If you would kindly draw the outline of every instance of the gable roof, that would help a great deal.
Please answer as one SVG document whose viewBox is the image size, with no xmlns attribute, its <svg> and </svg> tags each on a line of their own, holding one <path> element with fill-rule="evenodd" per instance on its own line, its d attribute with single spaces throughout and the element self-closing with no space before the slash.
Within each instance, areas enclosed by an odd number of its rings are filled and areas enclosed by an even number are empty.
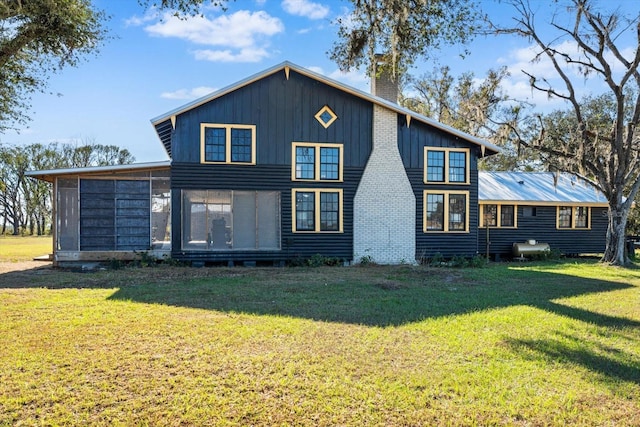
<svg viewBox="0 0 640 427">
<path fill-rule="evenodd" d="M 479 172 L 478 187 L 478 197 L 480 202 L 497 203 L 529 204 L 538 205 L 558 205 L 562 204 L 573 205 L 608 206 L 608 203 L 602 192 L 586 181 L 574 175 L 566 173 L 540 172 Z"/>
<path fill-rule="evenodd" d="M 486 155 L 495 154 L 501 151 L 499 147 L 484 140 L 444 124 L 382 98 L 368 93 L 289 62 L 285 61 L 233 84 L 184 105 L 152 119 L 150 119 L 169 157 L 171 157 L 171 137 L 175 124 L 175 118 L 179 115 L 225 95 L 266 77 L 279 72 L 284 72 L 288 79 L 289 73 L 292 71 L 353 95 L 406 116 L 408 124 L 412 120 L 416 120 L 463 139 L 471 143 L 479 146 Z"/>
</svg>

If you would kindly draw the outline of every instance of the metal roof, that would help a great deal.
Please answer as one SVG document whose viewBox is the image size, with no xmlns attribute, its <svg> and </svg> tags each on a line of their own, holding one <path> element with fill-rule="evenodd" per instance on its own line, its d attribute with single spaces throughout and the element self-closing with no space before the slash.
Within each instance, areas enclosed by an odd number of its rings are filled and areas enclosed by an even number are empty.
<svg viewBox="0 0 640 427">
<path fill-rule="evenodd" d="M 168 132 L 168 125 L 173 129 L 174 117 L 261 79 L 277 72 L 283 71 L 287 76 L 291 70 L 328 85 L 404 115 L 413 120 L 417 120 L 477 145 L 487 150 L 487 155 L 501 152 L 501 148 L 482 139 L 444 124 L 387 100 L 342 83 L 287 61 L 285 61 L 224 88 L 179 107 L 150 120 L 154 127 L 169 156 L 171 156 L 171 131 Z"/>
<path fill-rule="evenodd" d="M 585 180 L 568 173 L 538 172 L 479 172 L 478 196 L 480 202 L 511 202 L 515 204 L 526 202 L 532 204 L 551 204 L 556 205 L 560 203 L 608 206 L 608 202 L 601 191 Z"/>
<path fill-rule="evenodd" d="M 47 181 L 52 181 L 55 176 L 70 175 L 94 174 L 115 173 L 133 171 L 138 171 L 158 169 L 168 169 L 171 165 L 171 161 L 160 161 L 156 162 L 138 163 L 121 165 L 99 166 L 76 168 L 55 169 L 32 171 L 27 171 L 25 175 L 35 178 Z"/>
</svg>

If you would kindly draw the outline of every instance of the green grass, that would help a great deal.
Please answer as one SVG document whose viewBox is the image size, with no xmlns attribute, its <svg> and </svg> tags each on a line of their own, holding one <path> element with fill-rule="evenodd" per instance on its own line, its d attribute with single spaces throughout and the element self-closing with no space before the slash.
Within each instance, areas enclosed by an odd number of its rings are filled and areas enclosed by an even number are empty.
<svg viewBox="0 0 640 427">
<path fill-rule="evenodd" d="M 12 236 L 0 235 L 0 262 L 14 262 L 31 260 L 35 257 L 45 255 L 52 252 L 52 239 L 50 236 L 42 237 L 32 237 Z"/>
<path fill-rule="evenodd" d="M 437 269 L 412 266 L 328 268 L 141 268 L 82 273 L 46 269 L 0 274 L 0 425 L 365 425 L 640 425 L 640 271 L 602 266 L 591 261 L 558 263 L 496 264 L 484 269 Z"/>
</svg>

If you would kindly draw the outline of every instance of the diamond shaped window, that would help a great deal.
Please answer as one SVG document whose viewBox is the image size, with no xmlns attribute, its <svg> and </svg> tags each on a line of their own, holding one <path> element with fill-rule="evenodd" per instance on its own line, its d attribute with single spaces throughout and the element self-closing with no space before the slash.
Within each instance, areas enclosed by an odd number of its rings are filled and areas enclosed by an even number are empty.
<svg viewBox="0 0 640 427">
<path fill-rule="evenodd" d="M 316 120 L 325 128 L 327 128 L 337 119 L 337 115 L 327 106 L 325 105 L 322 109 L 318 111 L 315 116 Z"/>
</svg>

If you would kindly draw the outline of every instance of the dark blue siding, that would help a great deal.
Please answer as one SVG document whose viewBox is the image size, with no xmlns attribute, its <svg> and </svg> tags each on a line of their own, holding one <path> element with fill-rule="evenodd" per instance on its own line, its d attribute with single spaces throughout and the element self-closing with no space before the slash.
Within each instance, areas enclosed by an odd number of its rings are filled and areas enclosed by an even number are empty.
<svg viewBox="0 0 640 427">
<path fill-rule="evenodd" d="M 288 81 L 283 71 L 273 74 L 182 114 L 177 117 L 172 150 L 174 162 L 200 163 L 200 123 L 243 124 L 256 125 L 256 156 L 257 166 L 268 165 L 291 165 L 291 142 L 319 142 L 344 144 L 344 162 L 346 167 L 364 167 L 371 150 L 373 104 L 292 71 Z M 327 104 L 339 118 L 327 130 L 313 116 Z"/>
<path fill-rule="evenodd" d="M 273 166 L 252 167 L 240 166 L 215 167 L 211 165 L 178 164 L 174 162 L 172 166 L 172 212 L 181 213 L 181 190 L 216 189 L 225 190 L 276 191 L 280 192 L 281 218 L 281 251 L 182 251 L 181 246 L 182 237 L 181 230 L 181 214 L 174 214 L 172 220 L 172 257 L 180 260 L 191 261 L 197 260 L 208 261 L 239 261 L 284 260 L 299 257 L 306 258 L 316 254 L 350 260 L 353 252 L 353 199 L 359 182 L 363 172 L 363 168 L 344 168 L 344 183 L 331 184 L 321 183 L 292 183 L 291 178 L 291 166 Z M 291 189 L 296 188 L 343 188 L 343 233 L 314 233 L 308 234 L 292 232 L 292 210 Z"/>
<path fill-rule="evenodd" d="M 489 228 L 490 254 L 511 255 L 513 243 L 524 242 L 531 239 L 544 243 L 548 243 L 552 249 L 567 254 L 604 253 L 606 244 L 607 216 L 607 208 L 591 208 L 591 230 L 560 230 L 556 229 L 557 206 L 536 206 L 536 216 L 523 217 L 523 206 L 518 206 L 517 213 L 517 229 L 501 228 Z M 479 228 L 478 234 L 479 248 L 480 253 L 486 253 L 487 228 Z"/>
<path fill-rule="evenodd" d="M 398 146 L 403 162 L 416 197 L 416 260 L 432 257 L 436 254 L 440 254 L 445 257 L 462 256 L 470 257 L 478 254 L 478 238 L 477 234 L 478 214 L 478 179 L 477 164 L 479 149 L 476 145 L 422 123 L 413 121 L 408 128 L 404 117 L 398 116 Z M 424 215 L 423 202 L 425 190 L 456 191 L 469 191 L 469 233 L 424 233 L 423 228 L 423 219 Z M 424 146 L 442 147 L 469 148 L 470 185 L 436 185 L 424 183 Z"/>
<path fill-rule="evenodd" d="M 292 71 L 288 80 L 282 71 L 247 85 L 178 116 L 173 137 L 171 177 L 172 196 L 172 257 L 182 260 L 207 261 L 283 260 L 320 254 L 324 256 L 351 259 L 353 251 L 353 198 L 371 150 L 373 106 L 369 102 Z M 280 192 L 281 220 L 281 251 L 182 251 L 181 246 L 181 191 L 199 189 L 275 191 Z M 200 123 L 247 124 L 256 126 L 256 165 L 247 166 L 200 164 Z M 305 234 L 292 232 L 292 209 L 291 188 L 341 188 L 343 192 L 343 233 L 317 233 Z M 343 183 L 292 182 L 291 178 L 292 142 L 343 143 Z M 313 116 L 326 105 L 339 117 L 327 130 Z"/>
</svg>

